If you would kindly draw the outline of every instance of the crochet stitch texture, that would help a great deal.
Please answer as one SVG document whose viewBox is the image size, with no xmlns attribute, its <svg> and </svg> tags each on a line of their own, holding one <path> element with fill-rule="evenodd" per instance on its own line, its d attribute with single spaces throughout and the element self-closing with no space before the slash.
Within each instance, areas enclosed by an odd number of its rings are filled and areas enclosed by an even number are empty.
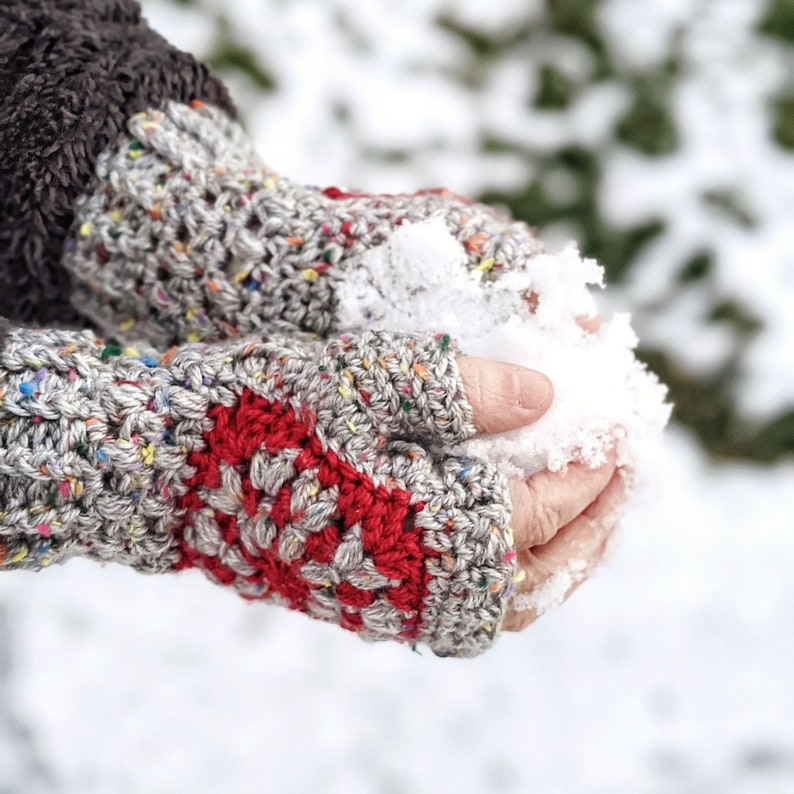
<svg viewBox="0 0 794 794">
<path fill-rule="evenodd" d="M 94 178 L 96 158 L 123 133 L 130 115 L 170 99 L 186 103 L 198 95 L 235 118 L 237 112 L 225 86 L 191 55 L 178 50 L 147 25 L 138 3 L 128 0 L 3 0 L 0 4 L 0 262 L 0 315 L 24 322 L 78 325 L 85 322 L 70 304 L 71 283 L 61 263 L 63 244 L 77 198 L 87 192 Z"/>
<path fill-rule="evenodd" d="M 36 570 L 80 554 L 154 573 L 195 568 L 249 600 L 265 599 L 340 625 L 366 638 L 428 644 L 438 655 L 474 655 L 489 647 L 501 626 L 515 568 L 508 486 L 494 466 L 449 454 L 450 447 L 475 433 L 449 337 L 378 332 L 346 335 L 336 316 L 336 289 L 368 249 L 385 241 L 400 224 L 441 216 L 469 254 L 469 264 L 490 278 L 536 254 L 540 246 L 528 228 L 445 191 L 376 196 L 296 185 L 262 164 L 240 124 L 225 87 L 202 65 L 149 30 L 135 0 L 12 0 L 0 6 L 0 315 L 0 359 L 0 568 Z M 93 327 L 89 330 L 36 330 L 18 327 L 20 321 Z"/>
<path fill-rule="evenodd" d="M 91 332 L 10 330 L 0 355 L 0 381 L 5 385 L 0 420 L 0 565 L 36 570 L 79 553 L 124 563 L 149 573 L 198 567 L 219 584 L 231 586 L 247 599 L 267 599 L 357 632 L 365 638 L 427 643 L 439 655 L 474 655 L 488 647 L 502 618 L 513 572 L 507 489 L 503 478 L 487 463 L 434 454 L 433 448 L 469 438 L 474 430 L 448 338 L 371 332 L 335 341 L 299 344 L 254 338 L 220 345 L 189 345 L 159 358 L 102 344 Z"/>
<path fill-rule="evenodd" d="M 213 340 L 270 329 L 326 335 L 340 330 L 336 317 L 336 288 L 369 248 L 384 243 L 399 225 L 440 216 L 468 254 L 468 266 L 494 279 L 504 269 L 521 267 L 542 248 L 525 223 L 508 222 L 493 211 L 442 190 L 406 195 L 366 195 L 297 185 L 262 164 L 241 125 L 216 108 L 196 100 L 188 106 L 170 101 L 163 110 L 148 110 L 131 117 L 123 140 L 99 156 L 94 193 L 80 200 L 65 250 L 64 264 L 73 275 L 75 306 L 98 323 L 104 333 L 122 339 L 144 338 L 160 347 L 187 341 Z"/>
</svg>

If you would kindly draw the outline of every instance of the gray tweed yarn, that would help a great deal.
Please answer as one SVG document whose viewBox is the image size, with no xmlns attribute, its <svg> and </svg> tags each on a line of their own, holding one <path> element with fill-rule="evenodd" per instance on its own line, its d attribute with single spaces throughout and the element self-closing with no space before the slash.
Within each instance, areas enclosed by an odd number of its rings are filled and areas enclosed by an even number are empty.
<svg viewBox="0 0 794 794">
<path fill-rule="evenodd" d="M 300 342 L 254 337 L 215 345 L 189 344 L 158 357 L 154 351 L 106 345 L 88 332 L 15 329 L 8 330 L 0 356 L 0 505 L 0 564 L 6 568 L 38 569 L 78 554 L 120 562 L 149 573 L 201 566 L 209 576 L 246 596 L 290 604 L 290 600 L 257 575 L 257 563 L 266 557 L 282 566 L 297 565 L 299 578 L 310 587 L 302 609 L 316 618 L 351 624 L 363 638 L 426 642 L 440 655 L 474 655 L 490 645 L 501 621 L 513 573 L 507 487 L 503 477 L 489 464 L 450 457 L 436 451 L 473 435 L 470 412 L 448 337 L 373 332 L 328 342 Z M 406 583 L 383 570 L 400 570 L 401 538 L 384 539 L 385 557 L 367 540 L 367 514 L 348 526 L 332 557 L 311 557 L 312 542 L 339 518 L 339 505 L 360 493 L 389 506 L 402 493 L 421 548 L 423 595 L 419 615 L 394 603 Z M 220 426 L 237 416 L 246 400 L 257 409 L 290 412 L 310 429 L 318 455 L 305 465 L 306 447 L 292 441 L 278 442 L 278 429 L 268 429 L 244 461 L 222 456 L 216 475 L 211 476 L 214 432 L 227 446 L 245 442 L 245 435 Z M 279 494 L 288 496 L 289 519 L 277 533 L 273 525 Z M 331 459 L 343 478 L 329 485 L 322 470 Z M 246 502 L 246 489 L 259 493 L 255 513 Z M 362 606 L 351 608 L 350 592 L 362 597 Z M 188 510 L 188 496 L 203 507 Z M 238 535 L 228 536 L 232 518 Z M 408 637 L 405 625 L 417 627 Z"/>
<path fill-rule="evenodd" d="M 474 205 L 445 191 L 393 196 L 361 196 L 304 187 L 285 179 L 261 163 L 241 126 L 213 105 L 168 103 L 163 110 L 153 109 L 130 118 L 129 134 L 99 156 L 94 193 L 79 201 L 72 230 L 66 242 L 64 261 L 75 281 L 74 305 L 98 323 L 105 335 L 124 340 L 145 339 L 161 347 L 182 342 L 220 339 L 261 331 L 286 330 L 325 335 L 339 330 L 335 314 L 337 284 L 349 268 L 355 267 L 365 251 L 384 242 L 399 224 L 440 216 L 468 253 L 470 265 L 495 278 L 503 269 L 522 266 L 542 248 L 524 223 L 511 223 L 483 205 Z"/>
</svg>

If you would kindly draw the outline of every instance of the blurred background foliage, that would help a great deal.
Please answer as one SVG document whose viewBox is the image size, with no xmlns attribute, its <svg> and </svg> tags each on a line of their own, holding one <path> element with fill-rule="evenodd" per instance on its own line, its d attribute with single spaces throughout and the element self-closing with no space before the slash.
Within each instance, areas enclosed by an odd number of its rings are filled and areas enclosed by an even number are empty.
<svg viewBox="0 0 794 794">
<path fill-rule="evenodd" d="M 461 55 L 450 77 L 472 93 L 484 90 L 486 73 L 497 63 L 532 49 L 534 42 L 570 40 L 588 52 L 592 65 L 585 76 L 566 68 L 552 57 L 526 58 L 526 68 L 534 70 L 532 108 L 547 114 L 564 114 L 581 93 L 596 84 L 615 84 L 631 95 L 624 111 L 615 119 L 610 137 L 593 145 L 565 142 L 554 148 L 530 146 L 513 138 L 488 131 L 480 135 L 479 146 L 481 153 L 509 153 L 527 161 L 532 178 L 516 190 L 484 190 L 476 199 L 510 208 L 514 216 L 543 232 L 561 225 L 575 236 L 584 255 L 596 258 L 605 268 L 609 283 L 620 286 L 630 275 L 643 251 L 668 230 L 664 215 L 621 226 L 608 219 L 602 206 L 603 158 L 615 141 L 653 161 L 671 155 L 681 146 L 681 132 L 670 99 L 689 67 L 681 47 L 683 27 L 670 36 L 667 55 L 654 65 L 634 66 L 602 31 L 597 14 L 602 0 L 544 0 L 500 30 L 467 23 L 451 5 L 433 17 L 432 24 L 459 43 Z M 764 319 L 737 294 L 726 298 L 715 289 L 704 322 L 728 327 L 733 339 L 733 351 L 715 368 L 689 368 L 663 344 L 641 346 L 639 354 L 669 387 L 675 407 L 673 418 L 696 436 L 704 449 L 717 459 L 744 459 L 769 464 L 794 452 L 794 406 L 784 407 L 759 421 L 748 422 L 736 404 L 737 383 L 749 343 L 764 329 Z M 212 0 L 169 0 L 174 5 L 202 9 L 216 20 L 214 40 L 206 53 L 199 53 L 221 76 L 242 76 L 258 91 L 267 93 L 280 91 L 279 64 L 253 46 L 246 45 L 238 23 Z M 794 80 L 782 83 L 768 98 L 768 134 L 777 146 L 794 154 Z M 712 282 L 720 266 L 717 248 L 706 245 L 677 263 L 674 291 L 701 290 Z M 718 185 L 702 191 L 701 202 L 736 226 L 751 230 L 757 221 L 739 187 Z M 794 41 L 794 0 L 770 0 L 757 28 L 758 38 L 789 49 Z M 413 151 L 359 140 L 362 157 L 389 162 L 411 162 Z M 352 46 L 363 50 L 379 44 L 360 35 L 340 3 L 335 22 Z M 337 101 L 331 110 L 337 124 L 350 124 L 350 109 Z M 573 188 L 550 196 L 549 176 Z"/>
</svg>

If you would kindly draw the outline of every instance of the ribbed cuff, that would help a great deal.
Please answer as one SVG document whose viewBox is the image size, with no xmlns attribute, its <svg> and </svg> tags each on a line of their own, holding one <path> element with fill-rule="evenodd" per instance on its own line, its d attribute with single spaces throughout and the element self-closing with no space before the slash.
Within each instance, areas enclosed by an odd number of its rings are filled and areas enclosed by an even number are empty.
<svg viewBox="0 0 794 794">
<path fill-rule="evenodd" d="M 427 595 L 423 612 L 424 629 L 420 638 L 439 656 L 475 656 L 490 647 L 498 633 L 505 614 L 507 599 L 515 572 L 515 556 L 510 521 L 510 501 L 507 481 L 489 464 L 477 460 L 449 458 L 440 466 L 441 486 L 438 492 L 429 498 L 424 508 L 417 516 L 417 525 L 424 529 L 423 540 L 426 550 Z"/>
</svg>

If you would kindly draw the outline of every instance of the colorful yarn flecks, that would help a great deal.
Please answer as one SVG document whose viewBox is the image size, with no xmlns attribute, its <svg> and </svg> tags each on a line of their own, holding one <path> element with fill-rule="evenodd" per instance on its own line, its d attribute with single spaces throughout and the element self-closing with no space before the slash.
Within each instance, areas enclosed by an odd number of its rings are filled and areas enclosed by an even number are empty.
<svg viewBox="0 0 794 794">
<path fill-rule="evenodd" d="M 165 108 L 135 114 L 129 121 L 127 134 L 98 158 L 95 192 L 80 199 L 63 258 L 76 286 L 75 307 L 98 323 L 106 334 L 127 340 L 144 338 L 157 346 L 232 338 L 270 328 L 326 335 L 336 330 L 336 285 L 370 248 L 382 244 L 399 225 L 441 216 L 468 256 L 468 266 L 490 280 L 507 268 L 519 268 L 541 248 L 529 228 L 443 189 L 420 191 L 414 194 L 371 194 L 297 185 L 263 165 L 241 126 L 213 105 L 193 102 L 190 106 L 169 101 Z"/>
<path fill-rule="evenodd" d="M 151 352 L 104 343 L 89 332 L 17 329 L 9 330 L 0 351 L 3 397 L 0 406 L 0 566 L 36 570 L 77 555 L 123 563 L 150 574 L 194 567 L 248 599 L 268 599 L 351 630 L 366 638 L 426 643 L 439 655 L 475 655 L 490 646 L 504 611 L 515 566 L 508 541 L 509 497 L 505 479 L 488 463 L 432 453 L 433 443 L 450 446 L 475 433 L 449 339 L 441 334 L 415 335 L 372 331 L 326 343 L 270 340 L 260 337 L 212 345 L 196 344 L 170 350 L 154 363 Z"/>
<path fill-rule="evenodd" d="M 184 462 L 184 453 L 167 442 L 175 417 L 148 409 L 152 396 L 172 386 L 172 378 L 162 369 L 152 370 L 136 356 L 126 355 L 120 346 L 106 345 L 89 332 L 16 329 L 8 333 L 0 350 L 0 369 L 4 385 L 0 411 L 0 492 L 3 496 L 0 517 L 0 539 L 3 545 L 3 566 L 36 569 L 84 552 L 101 559 L 114 559 L 143 570 L 169 570 L 176 561 L 166 483 L 176 477 Z M 198 443 L 201 435 L 185 428 L 182 433 L 183 443 Z M 158 466 L 146 467 L 147 457 Z M 142 535 L 138 528 L 144 523 L 147 531 Z"/>
</svg>

